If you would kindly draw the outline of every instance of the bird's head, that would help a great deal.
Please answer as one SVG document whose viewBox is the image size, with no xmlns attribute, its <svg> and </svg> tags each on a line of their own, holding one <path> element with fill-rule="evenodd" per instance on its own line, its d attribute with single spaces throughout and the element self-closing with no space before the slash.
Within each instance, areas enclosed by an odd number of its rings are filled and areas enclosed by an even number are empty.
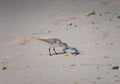
<svg viewBox="0 0 120 84">
<path fill-rule="evenodd" d="M 62 43 L 62 47 L 66 48 L 67 50 L 68 46 L 67 43 Z"/>
</svg>

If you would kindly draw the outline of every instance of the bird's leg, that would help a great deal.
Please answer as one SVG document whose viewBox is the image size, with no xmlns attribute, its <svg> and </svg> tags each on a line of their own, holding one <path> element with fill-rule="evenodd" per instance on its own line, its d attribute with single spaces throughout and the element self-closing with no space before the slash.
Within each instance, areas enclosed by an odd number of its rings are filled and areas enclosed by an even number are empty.
<svg viewBox="0 0 120 84">
<path fill-rule="evenodd" d="M 52 56 L 51 51 L 50 53 L 51 48 L 50 46 L 49 51 L 49 55 Z"/>
<path fill-rule="evenodd" d="M 54 47 L 53 50 L 55 53 L 56 55 L 57 53 L 55 49 Z"/>
</svg>

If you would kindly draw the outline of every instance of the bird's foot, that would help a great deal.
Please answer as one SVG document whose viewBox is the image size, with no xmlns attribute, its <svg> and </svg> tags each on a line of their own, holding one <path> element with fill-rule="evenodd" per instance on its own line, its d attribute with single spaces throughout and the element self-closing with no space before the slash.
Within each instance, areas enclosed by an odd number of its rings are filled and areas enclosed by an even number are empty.
<svg viewBox="0 0 120 84">
<path fill-rule="evenodd" d="M 55 53 L 56 56 L 58 53 Z"/>
<path fill-rule="evenodd" d="M 51 56 L 52 56 L 52 54 L 48 54 Z"/>
</svg>

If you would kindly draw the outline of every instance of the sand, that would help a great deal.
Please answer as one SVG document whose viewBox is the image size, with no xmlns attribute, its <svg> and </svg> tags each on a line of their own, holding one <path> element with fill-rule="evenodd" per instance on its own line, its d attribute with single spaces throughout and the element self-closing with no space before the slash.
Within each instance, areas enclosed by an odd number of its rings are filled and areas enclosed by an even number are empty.
<svg viewBox="0 0 120 84">
<path fill-rule="evenodd" d="M 1 27 L 0 36 L 0 84 L 119 84 L 120 82 L 120 55 L 119 57 L 120 43 L 120 1 L 118 0 L 27 0 L 23 1 L 19 0 L 13 0 L 9 1 L 8 0 L 4 1 L 0 1 L 0 23 Z M 47 43 L 34 39 L 33 36 L 37 38 L 42 38 L 46 39 L 49 38 L 58 38 L 62 41 L 66 43 L 70 46 L 77 48 L 81 54 L 75 56 L 71 55 L 61 54 L 50 56 L 48 50 L 49 46 Z M 56 48 L 56 52 L 61 52 L 61 48 Z"/>
</svg>

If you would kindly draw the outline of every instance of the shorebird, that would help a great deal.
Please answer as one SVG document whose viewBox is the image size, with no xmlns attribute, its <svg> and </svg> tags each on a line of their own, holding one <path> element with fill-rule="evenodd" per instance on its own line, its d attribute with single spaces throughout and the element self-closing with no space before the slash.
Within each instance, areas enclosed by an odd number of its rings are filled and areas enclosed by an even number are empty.
<svg viewBox="0 0 120 84">
<path fill-rule="evenodd" d="M 46 42 L 50 44 L 49 51 L 49 55 L 52 56 L 51 51 L 52 47 L 55 54 L 58 54 L 55 49 L 57 47 L 63 47 L 63 53 L 65 49 L 68 49 L 68 47 L 67 43 L 63 43 L 60 39 L 56 38 L 52 38 L 44 39 L 37 38 L 38 40 Z"/>
</svg>

